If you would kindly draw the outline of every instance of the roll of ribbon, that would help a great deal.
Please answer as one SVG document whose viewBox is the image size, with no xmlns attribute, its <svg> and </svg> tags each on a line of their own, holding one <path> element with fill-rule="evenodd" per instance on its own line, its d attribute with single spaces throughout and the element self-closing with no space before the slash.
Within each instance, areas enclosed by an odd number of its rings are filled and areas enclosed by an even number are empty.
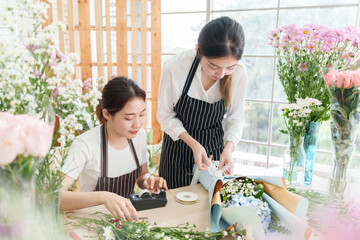
<svg viewBox="0 0 360 240">
<path fill-rule="evenodd" d="M 149 190 L 145 189 L 142 189 L 139 194 L 139 198 L 147 198 L 151 197 L 151 192 L 150 194 Z"/>
</svg>

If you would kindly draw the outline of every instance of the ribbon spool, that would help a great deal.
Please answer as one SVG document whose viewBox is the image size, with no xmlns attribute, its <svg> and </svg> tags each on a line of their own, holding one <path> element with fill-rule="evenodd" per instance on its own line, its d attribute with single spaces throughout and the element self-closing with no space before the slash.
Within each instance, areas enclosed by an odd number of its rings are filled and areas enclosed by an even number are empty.
<svg viewBox="0 0 360 240">
<path fill-rule="evenodd" d="M 199 199 L 197 194 L 189 192 L 181 192 L 177 194 L 176 195 L 176 201 L 182 204 L 193 204 L 197 202 L 198 202 Z"/>
<path fill-rule="evenodd" d="M 138 193 L 139 198 L 145 199 L 146 198 L 151 198 L 151 192 L 150 194 L 149 190 L 145 189 L 142 189 L 139 194 Z"/>
</svg>

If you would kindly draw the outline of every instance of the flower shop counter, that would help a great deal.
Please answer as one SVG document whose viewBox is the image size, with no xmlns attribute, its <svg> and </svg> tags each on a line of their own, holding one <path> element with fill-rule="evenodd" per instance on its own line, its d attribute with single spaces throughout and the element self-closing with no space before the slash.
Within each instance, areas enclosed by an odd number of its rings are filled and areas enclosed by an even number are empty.
<svg viewBox="0 0 360 240">
<path fill-rule="evenodd" d="M 192 186 L 188 186 L 171 190 L 166 192 L 167 201 L 168 201 L 165 207 L 139 211 L 139 217 L 146 218 L 151 223 L 157 222 L 155 223 L 159 226 L 168 227 L 174 227 L 183 224 L 189 223 L 190 226 L 196 225 L 196 230 L 201 231 L 209 230 L 210 218 L 210 213 L 208 197 L 208 192 L 200 183 Z M 95 217 L 93 214 L 97 212 L 110 213 L 103 204 L 97 206 L 66 212 L 74 216 L 87 217 Z M 84 228 L 75 228 L 70 225 L 66 225 L 66 229 L 70 232 L 73 231 L 79 238 L 74 237 L 74 239 L 95 239 L 100 239 L 96 236 L 96 232 L 91 232 Z M 176 201 L 175 195 L 180 192 L 189 192 L 197 194 L 199 199 L 196 203 L 188 205 L 182 204 Z M 72 220 L 65 216 L 65 222 L 68 222 Z M 90 238 L 87 236 L 94 236 L 94 238 Z"/>
</svg>

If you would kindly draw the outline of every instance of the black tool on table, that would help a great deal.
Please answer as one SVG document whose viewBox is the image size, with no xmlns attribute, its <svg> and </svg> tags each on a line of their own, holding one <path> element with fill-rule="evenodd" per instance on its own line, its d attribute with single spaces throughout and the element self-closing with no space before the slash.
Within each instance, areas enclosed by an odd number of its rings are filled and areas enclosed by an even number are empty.
<svg viewBox="0 0 360 240">
<path fill-rule="evenodd" d="M 137 211 L 155 208 L 163 207 L 167 204 L 166 193 L 165 189 L 161 188 L 159 193 L 155 193 L 151 194 L 151 193 L 147 191 L 143 191 L 138 194 L 132 194 L 130 195 L 130 199 L 133 205 Z"/>
</svg>

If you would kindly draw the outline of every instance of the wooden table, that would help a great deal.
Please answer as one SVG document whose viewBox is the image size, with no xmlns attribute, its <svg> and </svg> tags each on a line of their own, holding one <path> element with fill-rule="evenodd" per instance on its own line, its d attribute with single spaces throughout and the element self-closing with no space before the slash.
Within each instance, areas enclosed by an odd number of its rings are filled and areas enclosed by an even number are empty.
<svg viewBox="0 0 360 240">
<path fill-rule="evenodd" d="M 149 222 L 156 222 L 160 226 L 173 227 L 180 224 L 184 224 L 188 222 L 191 226 L 195 223 L 197 231 L 205 231 L 207 228 L 210 229 L 210 211 L 208 197 L 208 192 L 200 183 L 192 186 L 188 186 L 171 190 L 175 195 L 173 196 L 168 190 L 166 196 L 168 201 L 165 207 L 139 211 L 139 217 L 147 217 Z M 176 201 L 174 197 L 179 192 L 189 192 L 196 193 L 200 199 L 196 204 L 187 205 L 181 204 Z M 88 217 L 95 212 L 100 212 L 109 213 L 109 212 L 104 205 L 100 205 L 92 207 L 86 208 L 69 212 L 69 214 L 77 216 L 84 216 Z M 83 237 L 89 235 L 88 230 L 82 228 L 74 229 L 71 227 L 74 232 L 82 239 L 90 239 Z"/>
</svg>

